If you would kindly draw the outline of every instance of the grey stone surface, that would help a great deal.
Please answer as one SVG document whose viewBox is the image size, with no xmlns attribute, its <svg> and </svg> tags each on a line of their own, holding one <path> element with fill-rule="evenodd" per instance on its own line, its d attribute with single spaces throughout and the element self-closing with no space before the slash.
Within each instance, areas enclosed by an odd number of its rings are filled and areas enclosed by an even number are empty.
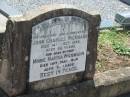
<svg viewBox="0 0 130 97">
<path fill-rule="evenodd" d="M 9 2 L 5 0 L 1 0 L 0 7 L 0 14 L 1 12 L 4 16 L 8 17 L 11 16 L 15 16 L 19 15 L 18 16 L 23 14 L 19 12 L 21 11 L 19 11 L 15 8 L 9 5 L 8 3 Z"/>
<path fill-rule="evenodd" d="M 42 5 L 49 4 L 70 4 L 78 7 L 84 10 L 89 11 L 93 11 L 97 12 L 101 14 L 102 18 L 104 21 L 109 20 L 110 20 L 109 22 L 113 23 L 114 21 L 114 17 L 117 12 L 121 12 L 128 11 L 130 10 L 130 6 L 127 5 L 121 2 L 119 1 L 121 0 L 112 0 L 110 3 L 110 0 L 6 0 L 8 4 L 8 5 L 12 6 L 12 7 L 17 9 L 19 12 L 23 13 L 28 10 L 33 9 Z"/>
<path fill-rule="evenodd" d="M 119 26 L 120 25 L 114 22 L 114 17 L 116 13 L 128 11 L 129 13 L 130 9 L 130 6 L 127 5 L 121 2 L 119 1 L 121 0 L 112 0 L 110 3 L 110 0 L 1 0 L 1 2 L 6 1 L 8 5 L 8 6 L 12 7 L 12 8 L 17 10 L 16 13 L 16 14 L 19 13 L 24 13 L 29 10 L 34 9 L 42 5 L 49 4 L 70 4 L 76 6 L 81 9 L 88 11 L 92 11 L 100 13 L 102 17 L 102 21 L 101 26 L 102 27 Z M 8 12 L 12 13 L 12 10 L 8 9 Z M 3 22 L 3 20 L 0 15 L 0 18 Z M 1 4 L 3 3 L 0 3 L 0 6 L 2 6 Z"/>
<path fill-rule="evenodd" d="M 4 33 L 6 28 L 6 24 L 7 18 L 1 14 L 0 15 L 0 34 Z"/>
<path fill-rule="evenodd" d="M 98 38 L 99 26 L 101 20 L 100 15 L 94 14 L 91 11 L 90 13 L 80 10 L 75 7 L 61 4 L 63 5 L 49 5 L 43 6 L 34 10 L 31 12 L 29 12 L 24 15 L 20 17 L 11 17 L 11 19 L 7 24 L 6 34 L 5 42 L 2 42 L 6 45 L 2 48 L 6 47 L 5 48 L 3 55 L 4 58 L 7 59 L 5 63 L 3 61 L 0 75 L 0 86 L 8 95 L 13 96 L 19 95 L 25 92 L 27 88 L 29 92 L 45 90 L 52 88 L 60 87 L 63 86 L 67 86 L 74 83 L 77 83 L 84 80 L 93 79 L 93 78 L 95 71 L 95 66 L 97 54 L 97 42 Z M 86 58 L 84 59 L 85 65 L 85 70 L 79 72 L 63 75 L 65 76 L 59 76 L 45 80 L 39 80 L 32 82 L 28 82 L 29 76 L 30 52 L 31 42 L 32 38 L 32 27 L 46 20 L 57 17 L 61 17 L 59 16 L 74 16 L 79 17 L 87 21 L 89 29 L 85 31 L 86 34 L 88 30 L 87 54 L 85 54 Z M 87 24 L 84 25 L 86 25 L 85 29 L 87 29 Z M 67 50 L 71 49 L 69 46 L 69 48 L 65 50 Z M 55 19 L 54 22 L 52 23 L 55 23 Z M 58 59 L 54 60 L 57 61 L 57 60 Z M 64 56 L 65 52 L 63 55 Z M 88 60 L 90 61 L 85 61 Z"/>
<path fill-rule="evenodd" d="M 5 94 L 7 93 L 4 93 L 0 88 L 0 97 L 7 97 L 9 96 Z"/>
<path fill-rule="evenodd" d="M 124 94 L 117 97 L 130 97 L 130 93 L 126 93 L 128 94 Z"/>
<path fill-rule="evenodd" d="M 115 70 L 105 71 L 107 72 L 95 74 L 95 78 L 93 82 L 93 80 L 79 83 L 77 84 L 65 87 L 53 89 L 54 90 L 46 91 L 42 92 L 33 94 L 32 95 L 28 95 L 18 96 L 19 97 L 114 97 L 120 95 L 122 95 L 118 97 L 130 97 L 129 94 L 123 95 L 120 94 L 124 94 L 130 92 L 130 67 L 125 67 L 127 68 L 122 68 Z"/>
<path fill-rule="evenodd" d="M 16 96 L 19 97 L 130 97 L 130 79 L 130 74 L 129 76 L 130 71 L 130 67 L 125 67 L 127 68 L 121 68 L 116 70 L 112 70 L 101 73 L 95 74 L 95 79 L 90 81 L 81 82 L 77 84 L 74 84 L 69 86 L 53 89 L 47 91 L 43 91 L 35 93 L 30 94 L 32 95 L 25 94 L 27 95 Z M 2 92 L 4 91 L 0 91 L 0 97 L 7 97 L 5 93 Z"/>
<path fill-rule="evenodd" d="M 89 0 L 12 0 L 8 1 L 10 0 L 6 0 L 10 6 L 12 6 L 19 10 L 19 11 L 24 13 L 26 11 L 37 7 L 45 4 L 71 4 L 83 9 L 85 9 L 87 11 L 89 10 L 94 11 L 98 11 L 103 17 L 108 19 L 113 18 L 113 15 L 117 12 L 129 11 L 130 10 L 130 6 L 128 6 L 124 4 L 118 0 L 112 0 L 111 2 L 108 0 L 93 0 L 95 1 Z"/>
</svg>

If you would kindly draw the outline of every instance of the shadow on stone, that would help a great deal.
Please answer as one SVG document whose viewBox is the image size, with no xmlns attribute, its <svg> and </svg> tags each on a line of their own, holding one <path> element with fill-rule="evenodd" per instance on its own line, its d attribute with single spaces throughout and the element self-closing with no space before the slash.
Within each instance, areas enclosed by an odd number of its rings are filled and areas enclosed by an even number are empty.
<svg viewBox="0 0 130 97">
<path fill-rule="evenodd" d="M 117 96 L 120 97 L 130 97 L 130 93 L 128 93 L 123 95 Z"/>
<path fill-rule="evenodd" d="M 1 88 L 0 90 L 0 97 L 9 97 Z"/>
<path fill-rule="evenodd" d="M 122 2 L 128 5 L 130 5 L 130 0 L 119 0 Z"/>
</svg>

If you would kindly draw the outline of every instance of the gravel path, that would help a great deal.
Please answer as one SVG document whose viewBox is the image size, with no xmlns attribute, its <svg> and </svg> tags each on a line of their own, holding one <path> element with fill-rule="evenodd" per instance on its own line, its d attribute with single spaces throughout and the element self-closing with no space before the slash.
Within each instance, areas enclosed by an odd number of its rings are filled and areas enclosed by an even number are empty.
<svg viewBox="0 0 130 97">
<path fill-rule="evenodd" d="M 47 4 L 70 4 L 87 11 L 95 11 L 101 14 L 101 16 L 104 23 L 105 20 L 105 23 L 109 23 L 110 21 L 110 23 L 114 22 L 114 18 L 115 14 L 119 12 L 130 11 L 130 6 L 127 5 L 123 3 L 118 0 L 1 0 L 2 3 L 2 1 L 6 1 L 8 5 L 14 8 L 15 9 L 16 9 L 21 13 L 26 13 L 24 12 L 35 8 L 42 5 Z M 3 6 L 1 2 L 0 4 L 0 6 Z M 10 12 L 13 10 L 9 11 Z M 1 16 L 0 18 L 1 20 Z"/>
<path fill-rule="evenodd" d="M 112 1 L 108 0 L 7 0 L 8 4 L 19 10 L 19 11 L 23 13 L 28 10 L 35 8 L 41 5 L 48 4 L 54 4 L 56 3 L 61 4 L 65 3 L 63 4 L 71 4 L 76 6 L 87 11 L 87 10 L 96 11 L 100 13 L 103 19 L 104 18 L 109 19 L 113 19 L 115 14 L 118 12 L 130 11 L 130 6 L 127 5 L 123 3 L 118 0 L 110 0 Z M 11 1 L 13 2 L 8 2 Z"/>
</svg>

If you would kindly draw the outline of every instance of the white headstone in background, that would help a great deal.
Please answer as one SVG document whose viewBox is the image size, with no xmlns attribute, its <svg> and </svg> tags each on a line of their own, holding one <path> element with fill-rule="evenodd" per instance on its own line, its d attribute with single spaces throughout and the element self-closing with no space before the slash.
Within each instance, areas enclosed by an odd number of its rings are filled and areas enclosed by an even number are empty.
<svg viewBox="0 0 130 97">
<path fill-rule="evenodd" d="M 86 58 L 87 45 L 88 33 L 88 23 L 86 20 L 79 17 L 73 16 L 63 16 L 59 17 L 56 17 L 42 22 L 37 25 L 33 26 L 32 31 L 32 40 L 31 47 L 30 64 L 30 68 L 29 81 L 31 82 L 46 79 L 58 76 L 74 73 L 83 71 L 85 70 Z"/>
</svg>

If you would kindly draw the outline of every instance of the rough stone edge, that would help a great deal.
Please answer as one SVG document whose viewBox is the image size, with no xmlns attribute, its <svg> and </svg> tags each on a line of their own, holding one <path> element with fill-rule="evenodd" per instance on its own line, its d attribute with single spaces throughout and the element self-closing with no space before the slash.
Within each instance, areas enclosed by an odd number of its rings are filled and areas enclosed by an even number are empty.
<svg viewBox="0 0 130 97">
<path fill-rule="evenodd" d="M 0 31 L 0 62 L 2 57 L 1 55 L 2 51 L 3 40 L 4 38 L 4 33 L 1 33 Z"/>
<path fill-rule="evenodd" d="M 120 68 L 115 70 L 111 70 L 101 73 L 95 74 L 94 80 L 87 81 L 76 84 L 70 86 L 58 88 L 50 90 L 37 93 L 29 95 L 17 96 L 18 97 L 112 97 L 120 95 L 126 93 L 130 92 L 130 67 L 126 67 L 124 68 Z"/>
</svg>

